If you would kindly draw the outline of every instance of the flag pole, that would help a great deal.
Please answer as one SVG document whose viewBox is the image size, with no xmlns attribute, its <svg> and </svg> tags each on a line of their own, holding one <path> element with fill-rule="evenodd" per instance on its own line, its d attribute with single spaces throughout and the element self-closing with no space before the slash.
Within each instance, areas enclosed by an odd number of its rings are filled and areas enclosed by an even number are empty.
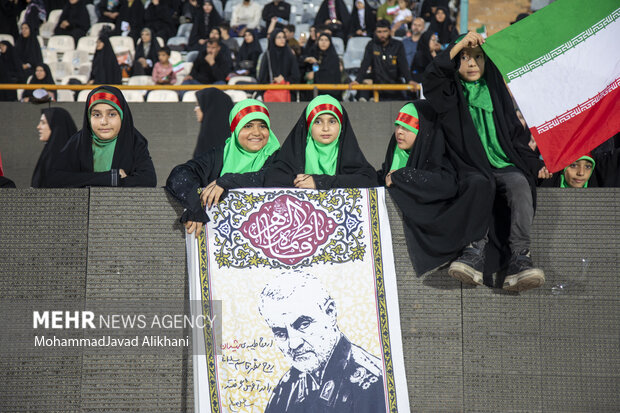
<svg viewBox="0 0 620 413">
<path fill-rule="evenodd" d="M 467 0 L 461 0 L 460 3 L 460 7 L 459 11 L 460 17 L 460 33 L 466 33 L 468 30 L 468 7 L 469 1 Z"/>
</svg>

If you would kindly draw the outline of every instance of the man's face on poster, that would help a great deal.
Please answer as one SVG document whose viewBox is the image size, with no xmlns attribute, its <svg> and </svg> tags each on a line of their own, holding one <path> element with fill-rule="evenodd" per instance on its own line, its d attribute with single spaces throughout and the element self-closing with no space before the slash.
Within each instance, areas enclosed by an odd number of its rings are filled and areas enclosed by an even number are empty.
<svg viewBox="0 0 620 413">
<path fill-rule="evenodd" d="M 319 303 L 311 297 L 305 296 L 297 290 L 292 296 L 282 300 L 275 300 L 269 299 L 264 302 L 263 314 L 267 323 L 272 330 L 276 343 L 282 352 L 294 367 L 302 372 L 311 373 L 325 366 L 337 342 L 339 335 L 335 304 L 331 298 L 324 303 Z"/>
</svg>

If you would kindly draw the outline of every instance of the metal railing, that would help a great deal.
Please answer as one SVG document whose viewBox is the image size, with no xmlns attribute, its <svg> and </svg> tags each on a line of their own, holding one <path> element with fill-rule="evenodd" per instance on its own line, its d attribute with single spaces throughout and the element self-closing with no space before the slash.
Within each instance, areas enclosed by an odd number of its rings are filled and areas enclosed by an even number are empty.
<svg viewBox="0 0 620 413">
<path fill-rule="evenodd" d="M 198 90 L 206 88 L 215 88 L 223 90 L 259 91 L 274 90 L 305 91 L 313 91 L 315 96 L 322 90 L 343 90 L 341 91 L 351 90 L 372 91 L 375 102 L 379 102 L 379 91 L 408 91 L 415 92 L 421 89 L 419 85 L 401 84 L 360 84 L 356 85 L 342 84 L 249 84 L 223 85 L 206 84 L 204 85 L 111 85 L 122 90 L 162 90 L 183 91 Z M 53 90 L 69 90 L 73 91 L 90 90 L 101 85 L 59 84 L 0 84 L 0 90 L 15 90 L 19 89 L 30 90 L 40 89 Z"/>
</svg>

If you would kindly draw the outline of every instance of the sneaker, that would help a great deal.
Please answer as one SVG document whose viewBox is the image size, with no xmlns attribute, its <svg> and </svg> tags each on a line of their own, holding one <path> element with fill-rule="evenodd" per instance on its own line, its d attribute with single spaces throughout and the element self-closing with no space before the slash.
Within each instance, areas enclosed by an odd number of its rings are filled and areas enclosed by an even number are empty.
<svg viewBox="0 0 620 413">
<path fill-rule="evenodd" d="M 464 284 L 475 285 L 483 285 L 483 273 L 485 260 L 484 251 L 475 243 L 470 243 L 463 251 L 462 255 L 456 260 L 451 263 L 448 273 L 450 276 L 459 280 Z"/>
<path fill-rule="evenodd" d="M 534 268 L 529 249 L 524 249 L 518 254 L 513 254 L 510 260 L 506 277 L 503 284 L 503 289 L 510 291 L 524 291 L 539 287 L 544 284 L 545 278 L 542 269 Z"/>
</svg>

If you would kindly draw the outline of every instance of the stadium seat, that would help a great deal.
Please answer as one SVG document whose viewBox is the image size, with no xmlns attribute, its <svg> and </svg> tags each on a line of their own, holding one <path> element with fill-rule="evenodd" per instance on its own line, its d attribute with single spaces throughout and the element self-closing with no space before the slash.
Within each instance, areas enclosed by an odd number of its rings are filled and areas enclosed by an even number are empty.
<svg viewBox="0 0 620 413">
<path fill-rule="evenodd" d="M 53 77 L 56 83 L 60 83 L 61 79 L 65 77 L 73 74 L 73 66 L 70 62 L 66 62 L 60 61 L 62 62 L 50 62 L 48 65 L 52 73 L 52 77 Z"/>
<path fill-rule="evenodd" d="M 188 62 L 194 62 L 199 53 L 198 51 L 189 51 L 185 57 L 185 61 Z"/>
<path fill-rule="evenodd" d="M 346 50 L 343 57 L 344 70 L 350 70 L 359 68 L 364 54 L 365 48 L 367 44 L 371 39 L 370 37 L 351 37 L 348 42 Z"/>
<path fill-rule="evenodd" d="M 41 35 L 38 35 L 37 37 L 39 44 L 42 50 L 43 49 L 47 46 L 45 46 L 45 41 Z"/>
<path fill-rule="evenodd" d="M 68 82 L 72 79 L 77 80 L 82 84 L 87 84 L 88 80 L 88 77 L 83 75 L 75 74 L 70 75 L 66 76 L 61 80 L 61 84 L 66 85 L 70 83 Z"/>
<path fill-rule="evenodd" d="M 133 39 L 131 37 L 121 36 L 111 36 L 109 39 L 112 46 L 116 55 L 124 53 L 128 51 L 130 52 L 131 56 L 135 56 L 135 48 Z"/>
<path fill-rule="evenodd" d="M 42 49 L 41 52 L 42 52 L 43 62 L 49 65 L 50 62 L 54 62 L 58 61 L 57 55 L 56 51 L 54 51 L 46 49 Z"/>
<path fill-rule="evenodd" d="M 195 103 L 197 102 L 196 95 L 196 91 L 188 91 L 183 95 L 182 102 L 190 102 Z"/>
<path fill-rule="evenodd" d="M 188 39 L 191 33 L 193 25 L 192 23 L 185 23 L 180 25 L 177 31 L 176 36 L 180 37 L 184 37 Z"/>
<path fill-rule="evenodd" d="M 105 27 L 107 27 L 113 30 L 115 29 L 115 25 L 112 23 L 106 22 L 102 22 L 100 23 L 96 23 L 91 26 L 87 34 L 89 36 L 91 36 L 98 37 L 101 30 Z"/>
<path fill-rule="evenodd" d="M 11 45 L 15 46 L 15 42 L 13 36 L 9 34 L 0 34 L 0 41 L 8 41 Z"/>
<path fill-rule="evenodd" d="M 92 68 L 92 63 L 90 62 L 86 63 L 82 63 L 79 67 L 78 70 L 78 74 L 81 75 L 88 76 L 86 77 L 90 78 L 90 76 Z"/>
<path fill-rule="evenodd" d="M 260 38 L 259 41 L 259 43 L 263 52 L 266 51 L 267 51 L 269 40 L 266 38 Z"/>
<path fill-rule="evenodd" d="M 131 76 L 128 80 L 128 85 L 152 85 L 156 84 L 153 81 L 151 76 L 143 75 L 139 75 L 141 76 Z M 147 91 L 145 90 L 139 90 L 139 91 L 143 96 L 145 95 Z"/>
<path fill-rule="evenodd" d="M 248 96 L 246 92 L 241 90 L 226 90 L 225 93 L 229 95 L 234 103 L 235 103 L 239 102 L 248 98 Z"/>
<path fill-rule="evenodd" d="M 76 50 L 83 50 L 90 54 L 90 55 L 94 55 L 96 49 L 97 37 L 93 36 L 83 36 L 78 40 L 78 44 L 77 45 Z"/>
<path fill-rule="evenodd" d="M 54 35 L 54 31 L 58 23 L 60 17 L 62 13 L 62 9 L 56 9 L 51 11 L 50 11 L 47 17 L 47 21 L 41 24 L 39 28 L 39 33 L 43 38 L 48 39 Z"/>
<path fill-rule="evenodd" d="M 61 61 L 68 62 L 72 64 L 75 69 L 77 69 L 84 63 L 90 63 L 90 60 L 88 52 L 81 50 L 74 50 L 70 51 L 64 51 Z"/>
<path fill-rule="evenodd" d="M 233 85 L 238 84 L 242 82 L 249 83 L 257 83 L 257 79 L 253 77 L 249 76 L 233 76 L 228 82 L 229 85 Z"/>
<path fill-rule="evenodd" d="M 338 37 L 332 37 L 332 43 L 338 55 L 341 57 L 344 55 L 345 51 L 344 43 L 343 39 L 342 39 Z"/>
<path fill-rule="evenodd" d="M 148 95 L 146 101 L 149 102 L 178 102 L 179 100 L 178 93 L 174 91 L 170 90 L 152 90 Z"/>
<path fill-rule="evenodd" d="M 172 50 L 170 56 L 169 60 L 171 64 L 175 65 L 183 60 L 183 58 L 180 52 L 178 51 Z"/>
<path fill-rule="evenodd" d="M 86 102 L 87 97 L 90 92 L 90 90 L 81 90 L 78 94 L 76 101 L 79 102 Z"/>
<path fill-rule="evenodd" d="M 179 51 L 183 51 L 185 50 L 188 43 L 188 38 L 181 36 L 175 36 L 168 39 L 167 46 L 172 50 Z"/>
<path fill-rule="evenodd" d="M 156 39 L 157 39 L 158 43 L 160 45 L 160 49 L 162 47 L 164 47 L 165 43 L 163 39 L 163 38 L 158 36 Z"/>
<path fill-rule="evenodd" d="M 66 35 L 55 35 L 50 37 L 48 41 L 47 48 L 51 50 L 61 51 L 70 50 L 75 50 L 75 42 L 72 36 Z"/>
<path fill-rule="evenodd" d="M 70 90 L 69 90 L 60 89 L 55 91 L 56 95 L 56 101 L 61 102 L 74 102 L 75 100 L 74 96 L 74 92 Z"/>
<path fill-rule="evenodd" d="M 222 16 L 224 15 L 223 10 L 222 0 L 213 0 L 212 2 L 214 6 L 214 7 L 218 12 L 220 16 Z"/>
<path fill-rule="evenodd" d="M 144 97 L 141 91 L 135 90 L 123 90 L 121 91 L 127 102 L 144 102 Z"/>
<path fill-rule="evenodd" d="M 91 4 L 86 4 L 86 6 L 89 16 L 90 20 L 90 24 L 91 26 L 97 23 L 98 19 L 98 17 L 96 13 L 96 10 L 95 5 Z"/>
<path fill-rule="evenodd" d="M 237 43 L 239 47 L 241 47 L 244 41 L 244 38 L 242 37 L 234 37 L 234 39 Z"/>
</svg>

